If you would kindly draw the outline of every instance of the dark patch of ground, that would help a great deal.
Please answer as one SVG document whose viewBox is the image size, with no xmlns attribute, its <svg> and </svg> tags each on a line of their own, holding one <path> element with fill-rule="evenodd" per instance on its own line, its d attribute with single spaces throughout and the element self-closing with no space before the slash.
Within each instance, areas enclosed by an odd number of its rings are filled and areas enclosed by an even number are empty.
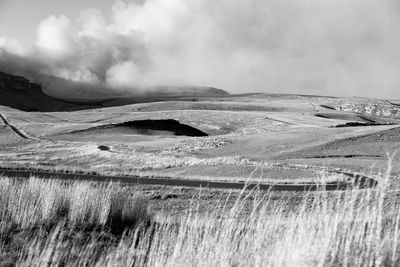
<svg viewBox="0 0 400 267">
<path fill-rule="evenodd" d="M 161 135 L 159 136 L 169 135 L 184 136 L 197 137 L 208 136 L 208 134 L 200 130 L 185 124 L 182 124 L 178 121 L 171 119 L 167 119 L 165 120 L 138 120 L 115 124 L 104 125 L 82 130 L 70 132 L 69 134 L 81 133 L 82 134 L 124 134 L 147 135 Z"/>
<path fill-rule="evenodd" d="M 138 130 L 144 134 L 153 134 L 153 131 L 165 131 L 173 133 L 174 135 L 183 136 L 208 136 L 208 134 L 201 131 L 195 128 L 185 124 L 182 124 L 178 121 L 170 119 L 165 120 L 143 120 L 131 121 L 109 126 L 106 126 L 106 128 L 112 127 L 123 127 L 132 128 Z"/>
<path fill-rule="evenodd" d="M 343 120 L 345 120 L 349 121 L 349 122 L 333 126 L 334 128 L 349 127 L 375 126 L 384 125 L 394 125 L 393 121 L 388 121 L 390 120 L 380 118 L 367 116 L 358 114 L 350 113 L 338 112 L 334 112 L 336 113 L 318 113 L 314 115 L 317 117 L 328 119 Z"/>
<path fill-rule="evenodd" d="M 317 117 L 328 119 L 345 120 L 355 122 L 360 122 L 364 123 L 367 122 L 371 123 L 375 123 L 375 121 L 369 118 L 355 114 L 349 113 L 342 113 L 336 112 L 338 113 L 318 113 L 314 115 Z"/>
<path fill-rule="evenodd" d="M 334 126 L 335 128 L 350 127 L 354 127 L 371 126 L 375 126 L 390 125 L 394 125 L 391 123 L 382 123 L 368 122 L 364 123 L 360 122 L 347 122 L 349 123 L 341 124 Z"/>
<path fill-rule="evenodd" d="M 110 147 L 105 145 L 99 145 L 98 148 L 99 150 L 104 151 L 110 151 Z"/>
<path fill-rule="evenodd" d="M 307 157 L 304 158 L 382 158 L 382 156 L 380 155 L 368 155 L 350 154 L 347 154 L 343 155 L 322 155 L 318 156 L 318 155 Z"/>
<path fill-rule="evenodd" d="M 330 106 L 324 105 L 320 105 L 320 107 L 321 107 L 332 110 L 337 110 L 335 108 Z"/>
</svg>

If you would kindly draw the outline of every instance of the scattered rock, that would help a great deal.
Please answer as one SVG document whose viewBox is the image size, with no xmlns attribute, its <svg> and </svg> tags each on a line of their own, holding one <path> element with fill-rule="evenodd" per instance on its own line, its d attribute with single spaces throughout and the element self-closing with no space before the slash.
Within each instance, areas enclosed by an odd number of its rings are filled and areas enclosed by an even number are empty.
<svg viewBox="0 0 400 267">
<path fill-rule="evenodd" d="M 104 151 L 110 151 L 110 147 L 105 145 L 99 145 L 98 148 L 99 150 Z"/>
<path fill-rule="evenodd" d="M 167 200 L 168 199 L 175 199 L 179 197 L 177 194 L 156 194 L 152 196 L 151 199 Z"/>
</svg>

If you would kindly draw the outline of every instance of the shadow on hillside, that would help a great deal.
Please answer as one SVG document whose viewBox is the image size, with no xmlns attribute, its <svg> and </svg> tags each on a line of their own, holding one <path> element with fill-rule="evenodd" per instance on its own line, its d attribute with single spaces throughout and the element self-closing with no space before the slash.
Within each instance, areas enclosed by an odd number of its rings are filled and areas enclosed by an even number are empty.
<svg viewBox="0 0 400 267">
<path fill-rule="evenodd" d="M 199 137 L 208 136 L 208 134 L 200 130 L 188 125 L 180 123 L 181 122 L 171 119 L 166 119 L 164 120 L 138 120 L 115 124 L 104 125 L 82 130 L 70 132 L 69 134 L 79 133 L 80 134 L 122 134 L 145 135 L 169 135 L 182 136 Z"/>
</svg>

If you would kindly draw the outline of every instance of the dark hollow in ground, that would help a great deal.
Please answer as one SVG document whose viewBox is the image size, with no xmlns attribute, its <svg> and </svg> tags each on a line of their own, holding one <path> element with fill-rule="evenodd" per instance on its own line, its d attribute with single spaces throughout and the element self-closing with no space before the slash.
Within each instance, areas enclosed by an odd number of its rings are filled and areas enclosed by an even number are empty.
<svg viewBox="0 0 400 267">
<path fill-rule="evenodd" d="M 157 135 L 157 131 L 163 132 L 167 132 L 179 136 L 190 136 L 195 137 L 208 136 L 208 134 L 200 130 L 185 124 L 182 124 L 178 121 L 171 119 L 164 120 L 140 120 L 130 121 L 122 123 L 103 126 L 98 127 L 103 129 L 122 128 L 131 129 L 137 131 L 141 134 L 146 135 Z"/>
<path fill-rule="evenodd" d="M 380 126 L 389 125 L 393 125 L 393 123 L 378 123 L 368 122 L 364 123 L 358 122 L 347 122 L 349 123 L 341 124 L 334 126 L 335 128 L 352 127 L 372 126 Z"/>
</svg>

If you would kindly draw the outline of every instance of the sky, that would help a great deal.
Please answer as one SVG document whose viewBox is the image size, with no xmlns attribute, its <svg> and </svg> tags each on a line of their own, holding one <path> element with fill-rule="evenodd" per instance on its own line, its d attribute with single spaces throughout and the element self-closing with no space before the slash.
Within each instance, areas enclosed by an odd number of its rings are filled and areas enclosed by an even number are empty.
<svg viewBox="0 0 400 267">
<path fill-rule="evenodd" d="M 77 18 L 82 10 L 90 8 L 95 8 L 108 13 L 115 0 L 70 0 L 66 1 L 48 0 L 0 0 L 0 36 L 5 36 L 15 38 L 23 42 L 34 42 L 36 34 L 36 28 L 43 19 L 55 14 L 63 14 L 73 19 Z"/>
<path fill-rule="evenodd" d="M 232 93 L 254 92 L 311 94 L 341 96 L 363 96 L 383 98 L 400 98 L 400 2 L 396 0 L 179 0 L 73 0 L 65 1 L 43 0 L 0 0 L 0 68 L 5 71 L 24 74 L 44 85 L 48 93 L 57 96 L 74 96 L 129 91 L 133 93 L 145 94 L 148 87 L 155 85 L 188 85 L 211 86 L 227 90 Z"/>
</svg>

